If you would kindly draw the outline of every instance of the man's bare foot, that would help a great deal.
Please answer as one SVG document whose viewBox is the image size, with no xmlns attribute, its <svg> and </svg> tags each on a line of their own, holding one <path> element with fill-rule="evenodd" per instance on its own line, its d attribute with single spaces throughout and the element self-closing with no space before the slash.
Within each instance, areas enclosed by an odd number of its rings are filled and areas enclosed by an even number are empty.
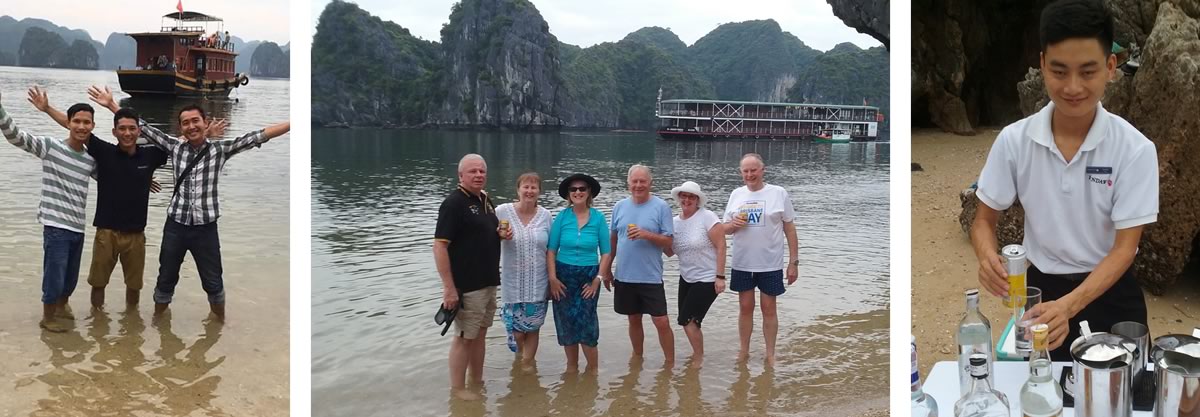
<svg viewBox="0 0 1200 417">
<path fill-rule="evenodd" d="M 163 303 L 155 303 L 154 316 L 157 317 L 162 315 L 168 311 L 169 304 Z"/>
<path fill-rule="evenodd" d="M 773 354 L 765 356 L 764 365 L 769 368 L 772 368 L 777 363 Z"/>
<path fill-rule="evenodd" d="M 568 364 L 566 368 L 565 373 L 571 374 L 574 373 L 578 373 L 578 364 Z"/>
<path fill-rule="evenodd" d="M 701 369 L 703 365 L 703 361 L 704 361 L 702 357 L 693 357 L 690 366 L 695 369 Z"/>
<path fill-rule="evenodd" d="M 52 317 L 50 318 L 43 318 L 39 324 L 39 326 L 47 331 L 55 333 L 63 333 L 67 331 L 67 328 L 61 323 Z"/>
<path fill-rule="evenodd" d="M 748 352 L 745 350 L 740 350 L 736 358 L 736 361 L 740 362 L 744 362 L 748 360 L 749 358 Z"/>
</svg>

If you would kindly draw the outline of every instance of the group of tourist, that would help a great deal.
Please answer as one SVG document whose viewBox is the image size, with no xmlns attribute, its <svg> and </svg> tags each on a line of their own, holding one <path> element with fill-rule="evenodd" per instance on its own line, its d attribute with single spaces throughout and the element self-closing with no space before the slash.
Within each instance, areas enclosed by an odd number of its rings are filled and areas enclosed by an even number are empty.
<svg viewBox="0 0 1200 417">
<path fill-rule="evenodd" d="M 517 201 L 495 206 L 486 191 L 487 164 L 479 154 L 466 154 L 458 164 L 458 185 L 439 207 L 433 251 L 443 290 L 442 308 L 455 312 L 449 363 L 452 389 L 465 389 L 468 372 L 473 384 L 481 382 L 485 349 L 484 340 L 497 310 L 508 336 L 508 345 L 527 365 L 535 361 L 539 330 L 552 309 L 558 344 L 564 348 L 568 372 L 578 371 L 580 349 L 590 372 L 598 367 L 599 322 L 597 308 L 601 285 L 613 293 L 614 312 L 626 316 L 633 355 L 643 356 L 643 315 L 650 315 L 668 368 L 674 363 L 674 338 L 664 286 L 663 255 L 679 257 L 679 278 L 675 323 L 682 327 L 693 349 L 692 366 L 702 366 L 704 351 L 702 324 L 711 305 L 726 288 L 739 293 L 739 360 L 748 359 L 757 290 L 760 294 L 766 363 L 773 366 L 777 331 L 776 298 L 797 279 L 797 243 L 793 207 L 787 190 L 764 182 L 764 161 L 754 153 L 744 155 L 739 167 L 745 185 L 733 191 L 720 215 L 706 208 L 708 198 L 699 184 L 688 180 L 670 191 L 681 212 L 673 216 L 670 204 L 651 193 L 654 178 L 649 167 L 634 164 L 627 172 L 628 196 L 612 206 L 611 222 L 593 205 L 602 188 L 598 180 L 584 173 L 570 175 L 558 182 L 558 194 L 568 206 L 554 213 L 538 204 L 543 182 L 537 173 L 526 173 L 517 178 Z M 732 238 L 732 270 L 726 283 L 726 235 Z"/>
<path fill-rule="evenodd" d="M 180 137 L 173 137 L 146 123 L 131 108 L 119 108 L 109 88 L 91 87 L 88 93 L 93 101 L 114 113 L 112 133 L 117 144 L 102 140 L 93 134 L 95 109 L 87 103 L 75 103 L 64 113 L 50 105 L 46 91 L 34 86 L 28 93 L 28 101 L 69 131 L 66 139 L 34 135 L 18 126 L 0 103 L 0 130 L 10 144 L 42 160 L 41 196 L 37 217 L 43 228 L 42 328 L 51 332 L 65 332 L 74 316 L 68 302 L 77 284 L 84 242 L 86 204 L 90 178 L 97 182 L 98 194 L 94 219 L 95 235 L 88 281 L 93 309 L 103 308 L 104 292 L 115 266 L 120 263 L 124 276 L 127 306 L 137 308 L 145 261 L 145 234 L 149 199 L 155 170 L 170 161 L 174 170 L 175 184 L 167 211 L 159 257 L 159 273 L 154 293 L 155 316 L 162 316 L 171 302 L 185 255 L 191 251 L 214 318 L 222 322 L 225 317 L 225 301 L 217 223 L 220 213 L 217 185 L 225 162 L 234 155 L 256 147 L 291 130 L 289 121 L 247 133 L 235 139 L 220 140 L 226 122 L 211 120 L 200 106 L 186 105 L 178 112 Z M 137 145 L 138 137 L 147 139 L 148 145 Z"/>
</svg>

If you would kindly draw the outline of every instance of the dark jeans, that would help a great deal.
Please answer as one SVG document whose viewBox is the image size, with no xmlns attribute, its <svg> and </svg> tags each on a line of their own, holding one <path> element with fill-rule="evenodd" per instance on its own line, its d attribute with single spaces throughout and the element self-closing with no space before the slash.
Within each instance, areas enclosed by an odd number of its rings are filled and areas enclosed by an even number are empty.
<svg viewBox="0 0 1200 417">
<path fill-rule="evenodd" d="M 84 241 L 84 234 L 51 226 L 44 226 L 43 235 L 44 263 L 43 261 L 42 304 L 52 304 L 65 297 L 69 297 L 77 286 L 80 266 L 80 262 Z"/>
<path fill-rule="evenodd" d="M 202 287 L 208 296 L 208 301 L 212 304 L 225 304 L 225 293 L 223 287 L 222 270 L 217 222 L 193 226 L 182 225 L 168 218 L 164 228 L 162 245 L 159 258 L 160 266 L 154 297 L 155 303 L 168 304 L 172 301 L 175 288 L 178 283 L 180 267 L 186 253 L 190 251 L 197 267 Z"/>
<path fill-rule="evenodd" d="M 1095 332 L 1111 332 L 1112 325 L 1124 321 L 1133 321 L 1148 326 L 1147 309 L 1143 293 L 1135 278 L 1131 267 L 1102 295 L 1069 320 L 1068 336 L 1060 347 L 1050 352 L 1053 361 L 1071 361 L 1070 346 L 1080 335 L 1079 323 L 1085 320 L 1089 322 L 1090 329 Z M 1061 275 L 1045 274 L 1032 265 L 1027 272 L 1027 285 L 1041 289 L 1043 293 L 1043 302 L 1056 300 L 1068 294 L 1080 285 L 1087 274 L 1071 274 Z"/>
</svg>

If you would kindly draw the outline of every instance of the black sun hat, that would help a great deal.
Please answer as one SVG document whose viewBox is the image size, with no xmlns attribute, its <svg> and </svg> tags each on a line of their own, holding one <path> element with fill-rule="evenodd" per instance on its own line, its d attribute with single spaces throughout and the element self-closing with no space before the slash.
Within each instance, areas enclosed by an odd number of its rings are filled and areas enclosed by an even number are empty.
<svg viewBox="0 0 1200 417">
<path fill-rule="evenodd" d="M 571 183 L 582 180 L 588 184 L 589 190 L 592 197 L 594 198 L 599 194 L 601 187 L 598 181 L 589 175 L 578 173 L 567 177 L 561 181 L 558 190 L 561 197 L 569 200 L 569 196 L 568 189 Z"/>
</svg>

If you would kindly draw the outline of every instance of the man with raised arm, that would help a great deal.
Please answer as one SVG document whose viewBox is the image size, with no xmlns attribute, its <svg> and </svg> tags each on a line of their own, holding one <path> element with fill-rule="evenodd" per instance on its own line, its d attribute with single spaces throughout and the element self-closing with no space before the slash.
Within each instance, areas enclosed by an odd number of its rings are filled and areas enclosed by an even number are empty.
<svg viewBox="0 0 1200 417">
<path fill-rule="evenodd" d="M 70 106 L 67 113 L 69 135 L 66 140 L 34 135 L 19 128 L 0 104 L 0 130 L 8 142 L 42 160 L 41 197 L 38 210 L 38 221 L 43 224 L 43 246 L 44 250 L 42 288 L 43 315 L 39 324 L 43 329 L 53 332 L 65 332 L 67 327 L 56 319 L 75 319 L 66 303 L 77 283 L 83 245 L 88 182 L 95 168 L 95 159 L 86 152 L 85 145 L 94 128 L 94 109 L 85 102 Z M 30 102 L 34 101 L 34 90 L 30 89 Z"/>
<path fill-rule="evenodd" d="M 259 146 L 273 138 L 290 132 L 290 122 L 284 122 L 246 133 L 233 140 L 213 140 L 206 137 L 212 123 L 223 128 L 224 121 L 210 121 L 200 106 L 190 105 L 180 110 L 178 117 L 182 138 L 173 137 L 147 124 L 143 120 L 139 121 L 141 136 L 170 155 L 176 180 L 175 187 L 168 209 L 159 259 L 160 267 L 154 295 L 156 317 L 166 311 L 173 297 L 179 278 L 180 267 L 187 252 L 191 252 L 200 276 L 201 284 L 207 294 L 212 313 L 219 322 L 225 320 L 225 299 L 217 222 L 220 212 L 218 197 L 219 173 L 228 159 L 241 152 Z M 92 100 L 116 113 L 119 109 L 108 88 L 90 87 L 89 92 Z"/>
</svg>

